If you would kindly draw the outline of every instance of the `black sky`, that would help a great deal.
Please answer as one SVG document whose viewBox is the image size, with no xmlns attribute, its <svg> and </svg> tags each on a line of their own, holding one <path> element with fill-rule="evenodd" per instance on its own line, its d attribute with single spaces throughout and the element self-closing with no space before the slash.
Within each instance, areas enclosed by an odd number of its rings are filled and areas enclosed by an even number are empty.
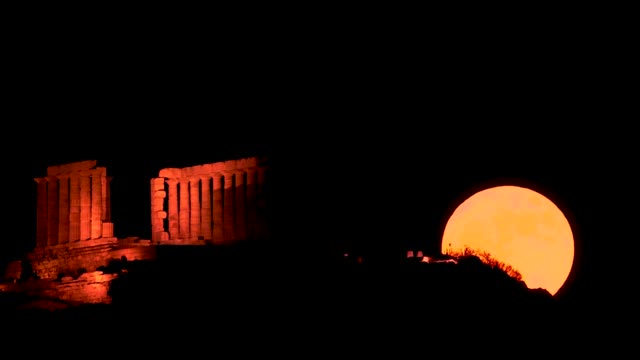
<svg viewBox="0 0 640 360">
<path fill-rule="evenodd" d="M 491 44 L 463 36 L 465 46 L 455 51 L 453 44 L 430 56 L 421 55 L 414 43 L 394 43 L 393 51 L 383 53 L 349 46 L 347 39 L 330 51 L 292 41 L 297 47 L 271 45 L 256 36 L 245 50 L 216 52 L 206 51 L 196 42 L 172 43 L 170 53 L 160 40 L 139 46 L 132 39 L 117 43 L 104 32 L 92 42 L 71 40 L 63 45 L 41 32 L 31 46 L 13 54 L 10 91 L 3 129 L 3 185 L 6 208 L 2 261 L 21 254 L 35 243 L 35 177 L 46 175 L 46 166 L 95 159 L 112 177 L 112 212 L 116 235 L 149 237 L 149 180 L 165 167 L 182 167 L 265 153 L 271 157 L 275 179 L 277 233 L 302 249 L 316 249 L 335 242 L 379 250 L 398 243 L 436 248 L 448 214 L 474 190 L 490 184 L 514 183 L 536 187 L 558 204 L 570 217 L 578 238 L 579 270 L 575 275 L 581 292 L 593 291 L 600 282 L 597 262 L 603 249 L 612 249 L 613 236 L 606 225 L 614 201 L 627 191 L 632 143 L 627 140 L 631 132 L 625 110 L 629 95 L 616 85 L 621 73 L 610 63 L 599 61 L 577 48 L 560 46 L 562 41 L 547 44 L 511 38 Z"/>
</svg>

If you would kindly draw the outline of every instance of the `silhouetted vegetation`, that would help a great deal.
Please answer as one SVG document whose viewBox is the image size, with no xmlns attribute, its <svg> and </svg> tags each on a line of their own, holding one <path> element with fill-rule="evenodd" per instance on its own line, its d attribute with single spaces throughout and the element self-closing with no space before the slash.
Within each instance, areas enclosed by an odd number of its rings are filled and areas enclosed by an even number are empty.
<svg viewBox="0 0 640 360">
<path fill-rule="evenodd" d="M 522 275 L 512 266 L 496 259 L 488 252 L 475 249 L 465 246 L 463 250 L 458 251 L 454 250 L 447 250 L 447 255 L 457 257 L 472 256 L 476 256 L 485 264 L 492 268 L 501 270 L 518 281 L 522 281 Z"/>
</svg>

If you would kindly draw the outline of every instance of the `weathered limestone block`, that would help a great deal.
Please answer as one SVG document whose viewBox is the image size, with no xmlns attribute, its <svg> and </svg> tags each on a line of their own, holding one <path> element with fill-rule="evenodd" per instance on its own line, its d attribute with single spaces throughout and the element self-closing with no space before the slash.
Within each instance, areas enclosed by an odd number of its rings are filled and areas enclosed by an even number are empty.
<svg viewBox="0 0 640 360">
<path fill-rule="evenodd" d="M 76 162 L 62 165 L 55 166 L 51 166 L 47 168 L 47 176 L 56 176 L 61 174 L 68 173 L 76 172 L 93 169 L 97 165 L 97 160 L 89 160 L 85 161 Z"/>
<path fill-rule="evenodd" d="M 179 178 L 183 177 L 182 172 L 182 170 L 178 168 L 164 168 L 166 169 L 161 169 L 159 172 L 159 177 L 162 178 Z"/>
<path fill-rule="evenodd" d="M 104 168 L 100 168 L 91 172 L 91 186 L 90 225 L 91 229 L 90 236 L 93 240 L 102 237 L 102 225 L 103 217 L 102 213 L 103 209 L 103 202 L 102 179 L 105 175 Z"/>
<path fill-rule="evenodd" d="M 184 239 L 188 238 L 190 233 L 189 229 L 190 221 L 189 188 L 189 181 L 185 178 L 181 178 L 179 184 L 179 225 L 179 237 Z"/>
<path fill-rule="evenodd" d="M 80 240 L 87 240 L 91 238 L 91 180 L 88 174 L 83 174 L 80 178 Z"/>
<path fill-rule="evenodd" d="M 114 237 L 114 223 L 110 222 L 103 222 L 102 225 L 102 236 L 105 238 L 109 238 Z"/>
<path fill-rule="evenodd" d="M 101 271 L 83 273 L 78 279 L 74 279 L 63 278 L 63 282 L 57 283 L 56 290 L 56 297 L 62 300 L 74 302 L 96 304 L 101 303 L 110 304 L 112 300 L 108 293 L 109 288 L 112 280 L 116 278 L 117 274 L 105 274 Z"/>
<path fill-rule="evenodd" d="M 157 242 L 161 239 L 156 235 L 160 233 L 165 231 L 164 224 L 164 218 L 160 216 L 160 212 L 163 212 L 164 202 L 166 195 L 163 178 L 152 178 L 150 184 L 151 182 L 151 211 L 152 241 Z"/>
<path fill-rule="evenodd" d="M 220 162 L 216 163 L 210 164 L 211 168 L 211 172 L 214 173 L 221 172 L 225 170 L 225 165 L 223 162 Z"/>
<path fill-rule="evenodd" d="M 211 189 L 211 177 L 208 175 L 200 175 L 201 193 L 201 212 L 200 233 L 204 240 L 211 239 L 212 237 L 212 231 L 211 227 L 212 223 L 212 215 L 211 208 L 212 204 Z"/>
<path fill-rule="evenodd" d="M 70 203 L 69 186 L 69 175 L 64 175 L 58 176 L 59 180 L 59 190 L 58 197 L 59 195 L 58 226 L 58 243 L 60 244 L 69 243 L 69 234 L 70 218 L 69 207 Z"/>
<path fill-rule="evenodd" d="M 174 179 L 167 179 L 168 189 L 168 197 L 169 195 L 168 204 L 168 229 L 170 238 L 178 238 L 179 221 L 178 196 L 178 181 Z"/>
<path fill-rule="evenodd" d="M 69 241 L 71 242 L 80 240 L 80 234 L 81 210 L 80 183 L 80 179 L 78 175 L 74 174 L 75 175 L 70 176 L 70 190 L 69 228 Z"/>
<path fill-rule="evenodd" d="M 222 173 L 213 173 L 213 190 L 212 194 L 213 198 L 213 207 L 212 214 L 213 222 L 212 226 L 213 238 L 212 240 L 214 244 L 219 244 L 223 243 L 224 239 L 223 228 L 223 196 Z"/>
<path fill-rule="evenodd" d="M 160 178 L 155 178 L 151 179 L 151 189 L 154 193 L 158 191 L 164 191 L 164 180 L 161 176 Z"/>
<path fill-rule="evenodd" d="M 189 238 L 194 239 L 198 239 L 200 235 L 200 213 L 201 215 L 200 206 L 201 206 L 200 199 L 200 191 L 199 187 L 200 183 L 200 178 L 196 176 L 189 178 L 189 182 L 190 190 L 189 188 L 190 200 L 190 229 Z"/>
</svg>

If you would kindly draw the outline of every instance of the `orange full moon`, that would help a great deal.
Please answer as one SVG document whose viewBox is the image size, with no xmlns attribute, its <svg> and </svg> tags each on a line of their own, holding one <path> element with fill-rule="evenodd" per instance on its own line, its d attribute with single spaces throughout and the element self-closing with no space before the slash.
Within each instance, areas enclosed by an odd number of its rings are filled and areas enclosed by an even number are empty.
<svg viewBox="0 0 640 360">
<path fill-rule="evenodd" d="M 568 221 L 560 209 L 551 201 L 537 192 L 526 188 L 514 186 L 499 186 L 480 191 L 463 202 L 452 214 L 446 225 L 442 242 L 442 253 L 450 252 L 459 253 L 466 247 L 476 251 L 488 252 L 492 258 L 512 267 L 518 271 L 529 288 L 542 288 L 555 295 L 567 279 L 572 267 L 574 255 L 574 238 Z"/>
</svg>

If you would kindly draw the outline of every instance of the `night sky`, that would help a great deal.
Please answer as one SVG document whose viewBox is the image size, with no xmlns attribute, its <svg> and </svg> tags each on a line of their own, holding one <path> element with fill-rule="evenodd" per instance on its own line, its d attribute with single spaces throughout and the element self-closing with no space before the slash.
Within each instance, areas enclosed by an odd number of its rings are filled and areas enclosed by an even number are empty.
<svg viewBox="0 0 640 360">
<path fill-rule="evenodd" d="M 19 72 L 8 100 L 11 108 L 4 123 L 2 176 L 5 222 L 0 261 L 10 260 L 31 249 L 35 242 L 35 177 L 45 176 L 47 166 L 96 159 L 112 178 L 112 216 L 117 237 L 150 237 L 149 181 L 161 168 L 189 166 L 262 154 L 269 155 L 273 171 L 274 225 L 279 239 L 302 252 L 342 246 L 375 253 L 413 247 L 436 251 L 447 219 L 459 203 L 485 185 L 520 184 L 538 190 L 555 202 L 568 216 L 577 237 L 575 283 L 576 293 L 583 297 L 603 283 L 597 262 L 604 249 L 613 249 L 614 236 L 606 225 L 612 204 L 626 188 L 631 144 L 618 138 L 630 133 L 616 122 L 625 118 L 622 104 L 629 98 L 600 73 L 588 72 L 589 64 L 576 62 L 574 57 L 557 57 L 553 63 L 540 56 L 523 59 L 515 55 L 494 61 L 443 57 L 431 68 L 403 61 L 383 68 L 363 58 L 327 58 L 275 60 L 252 61 L 250 57 L 227 56 L 214 66 L 189 51 L 182 59 L 153 57 L 129 45 L 130 58 L 110 53 L 97 62 L 90 55 L 99 55 L 97 47 L 77 62 L 53 61 L 40 63 L 32 57 L 14 59 Z"/>
</svg>

